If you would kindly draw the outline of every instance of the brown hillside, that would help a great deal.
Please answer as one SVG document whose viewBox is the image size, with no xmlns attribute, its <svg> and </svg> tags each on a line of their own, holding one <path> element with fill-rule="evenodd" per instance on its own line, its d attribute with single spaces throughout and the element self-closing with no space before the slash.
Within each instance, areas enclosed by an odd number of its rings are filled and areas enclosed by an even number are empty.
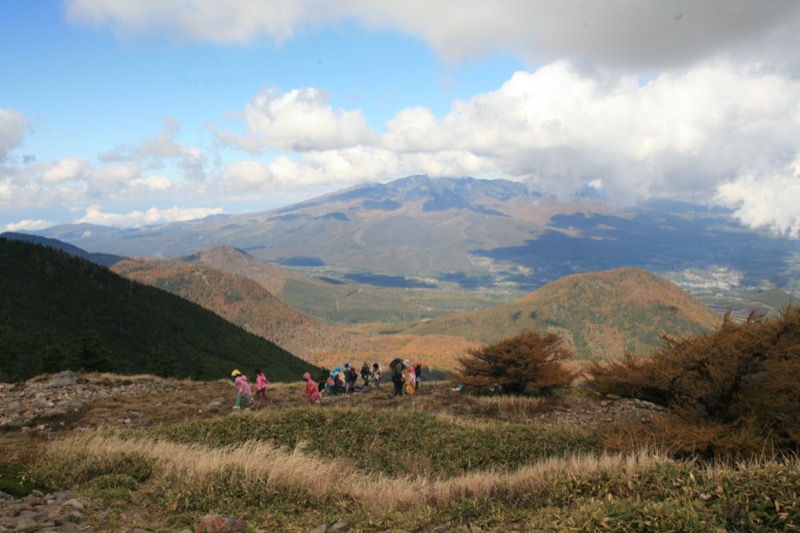
<svg viewBox="0 0 800 533">
<path fill-rule="evenodd" d="M 419 362 L 429 369 L 448 371 L 454 370 L 456 358 L 463 355 L 470 349 L 478 347 L 476 343 L 468 341 L 462 338 L 442 335 L 404 335 L 391 334 L 387 335 L 371 335 L 359 338 L 362 351 L 340 352 L 331 351 L 320 355 L 317 364 L 327 367 L 333 367 L 347 361 L 354 363 L 360 368 L 361 363 L 367 361 L 370 365 L 377 361 L 386 373 L 390 361 L 396 358 L 408 359 L 415 363 Z M 351 331 L 359 328 L 347 328 Z"/>
<path fill-rule="evenodd" d="M 289 280 L 299 280 L 307 277 L 282 268 L 273 266 L 266 262 L 238 249 L 228 246 L 216 246 L 209 249 L 179 257 L 162 261 L 161 263 L 168 266 L 179 267 L 187 265 L 201 265 L 238 275 L 254 281 L 274 295 L 279 295 L 283 289 L 284 284 Z"/>
<path fill-rule="evenodd" d="M 203 266 L 170 266 L 162 262 L 123 261 L 114 265 L 113 271 L 132 280 L 158 287 L 178 295 L 212 311 L 229 321 L 252 333 L 268 339 L 294 354 L 310 362 L 319 363 L 320 354 L 363 351 L 358 339 L 337 330 L 307 315 L 277 298 L 257 282 L 246 277 Z"/>
<path fill-rule="evenodd" d="M 694 335 L 711 330 L 721 323 L 721 317 L 671 282 L 640 269 L 622 268 L 587 274 L 576 274 L 562 278 L 535 291 L 510 304 L 491 309 L 436 318 L 428 322 L 417 324 L 402 332 L 410 334 L 436 334 L 459 336 L 471 341 L 487 344 L 513 336 L 526 329 L 558 333 L 575 349 L 579 359 L 596 359 L 619 358 L 627 352 L 639 356 L 648 354 L 654 349 L 661 346 L 663 335 L 677 336 Z"/>
</svg>

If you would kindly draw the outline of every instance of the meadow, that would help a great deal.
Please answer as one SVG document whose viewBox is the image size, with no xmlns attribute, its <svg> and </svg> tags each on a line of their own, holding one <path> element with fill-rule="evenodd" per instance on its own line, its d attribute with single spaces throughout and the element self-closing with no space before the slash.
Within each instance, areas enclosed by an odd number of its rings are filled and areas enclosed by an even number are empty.
<svg viewBox="0 0 800 533">
<path fill-rule="evenodd" d="M 450 382 L 423 383 L 417 396 L 392 399 L 389 385 L 375 391 L 323 398 L 322 405 L 304 406 L 301 383 L 270 386 L 271 403 L 235 415 L 230 409 L 233 388 L 226 382 L 167 381 L 176 391 L 176 398 L 128 398 L 115 402 L 115 408 L 138 412 L 154 421 L 145 427 L 130 429 L 105 423 L 110 403 L 87 406 L 70 431 L 6 435 L 2 449 L 12 464 L 24 466 L 15 478 L 45 490 L 73 489 L 102 508 L 88 524 L 100 531 L 119 531 L 121 526 L 157 531 L 192 530 L 203 514 L 218 513 L 247 521 L 245 531 L 307 531 L 344 520 L 352 531 L 765 531 L 800 529 L 800 465 L 796 458 L 765 454 L 736 461 L 675 458 L 669 443 L 637 438 L 637 425 L 657 426 L 664 415 L 634 411 L 632 416 L 607 418 L 613 406 L 626 400 L 595 397 L 583 389 L 566 390 L 551 398 L 476 396 L 451 391 Z M 221 396 L 227 400 L 218 410 L 196 409 Z M 103 376 L 111 384 L 123 377 Z"/>
</svg>

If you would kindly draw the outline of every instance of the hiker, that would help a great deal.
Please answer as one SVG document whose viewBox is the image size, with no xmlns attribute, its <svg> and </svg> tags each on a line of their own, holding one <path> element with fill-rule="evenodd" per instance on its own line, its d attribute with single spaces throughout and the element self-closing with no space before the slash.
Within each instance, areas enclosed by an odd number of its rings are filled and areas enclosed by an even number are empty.
<svg viewBox="0 0 800 533">
<path fill-rule="evenodd" d="M 232 371 L 231 376 L 234 380 L 234 385 L 237 390 L 237 394 L 235 406 L 232 408 L 235 410 L 240 410 L 243 403 L 245 407 L 249 406 L 252 399 L 252 394 L 248 378 L 237 369 Z"/>
<path fill-rule="evenodd" d="M 358 377 L 358 375 L 354 368 L 351 367 L 349 362 L 345 362 L 344 365 L 345 391 L 346 392 L 351 393 L 354 391 L 355 383 Z"/>
<path fill-rule="evenodd" d="M 321 398 L 318 384 L 312 380 L 309 371 L 303 374 L 303 378 L 305 381 L 305 391 L 307 402 L 312 405 L 322 400 Z"/>
<path fill-rule="evenodd" d="M 374 362 L 371 374 L 371 383 L 376 389 L 379 388 L 381 377 L 381 373 L 378 362 Z"/>
<path fill-rule="evenodd" d="M 263 373 L 260 369 L 256 368 L 255 370 L 256 380 L 256 389 L 255 399 L 259 400 L 263 399 L 263 401 L 268 402 L 270 401 L 266 394 L 266 385 L 270 383 Z"/>
<path fill-rule="evenodd" d="M 342 382 L 340 374 L 341 369 L 338 365 L 330 374 L 327 380 L 328 391 L 330 395 L 335 395 L 343 391 L 344 386 Z"/>
<path fill-rule="evenodd" d="M 394 385 L 394 397 L 402 396 L 403 392 L 403 384 L 405 380 L 403 373 L 404 367 L 402 359 L 397 358 L 390 363 L 391 377 L 392 381 Z"/>
<path fill-rule="evenodd" d="M 414 368 L 415 370 L 415 391 L 418 391 L 421 378 L 422 370 L 422 366 L 420 362 L 417 362 Z"/>
<path fill-rule="evenodd" d="M 411 364 L 411 362 L 407 359 L 403 361 L 403 378 L 404 376 L 403 392 L 408 395 L 413 395 L 415 392 L 415 383 L 414 368 Z"/>
<path fill-rule="evenodd" d="M 364 386 L 368 386 L 370 381 L 371 374 L 370 369 L 367 362 L 365 361 L 362 366 L 360 372 L 361 378 L 362 378 L 364 382 Z"/>
</svg>

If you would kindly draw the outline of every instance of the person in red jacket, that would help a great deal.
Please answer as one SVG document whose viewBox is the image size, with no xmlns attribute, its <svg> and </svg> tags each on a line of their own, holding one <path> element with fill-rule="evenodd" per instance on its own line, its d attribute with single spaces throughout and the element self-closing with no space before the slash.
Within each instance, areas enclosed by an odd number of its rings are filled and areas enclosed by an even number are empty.
<svg viewBox="0 0 800 533">
<path fill-rule="evenodd" d="M 262 399 L 266 402 L 269 402 L 266 392 L 266 385 L 270 383 L 266 377 L 259 368 L 255 369 L 256 379 L 256 389 L 255 399 Z"/>
<path fill-rule="evenodd" d="M 317 384 L 311 377 L 310 373 L 308 371 L 302 376 L 305 381 L 305 391 L 307 402 L 312 405 L 322 400 L 319 392 L 319 388 Z"/>
</svg>

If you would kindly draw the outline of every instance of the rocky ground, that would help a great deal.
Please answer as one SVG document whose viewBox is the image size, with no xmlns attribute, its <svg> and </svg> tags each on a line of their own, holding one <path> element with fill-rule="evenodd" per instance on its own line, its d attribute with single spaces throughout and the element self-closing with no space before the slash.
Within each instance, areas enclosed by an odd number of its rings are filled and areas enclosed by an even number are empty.
<svg viewBox="0 0 800 533">
<path fill-rule="evenodd" d="M 82 375 L 67 372 L 35 378 L 24 383 L 0 384 L 0 461 L 27 463 L 35 454 L 38 446 L 69 432 L 101 427 L 148 427 L 231 414 L 235 391 L 230 381 L 198 382 L 159 379 L 151 376 Z M 573 427 L 592 432 L 606 425 L 621 425 L 649 421 L 653 416 L 665 412 L 661 407 L 635 400 L 605 400 L 578 395 L 544 403 L 533 411 L 517 414 L 488 409 L 486 400 L 451 392 L 447 384 L 423 383 L 418 397 L 399 400 L 391 396 L 389 386 L 373 391 L 323 399 L 323 406 L 368 404 L 375 409 L 396 408 L 399 402 L 438 401 L 437 405 L 456 413 L 501 418 L 512 416 L 514 420 L 545 426 Z M 102 506 L 68 492 L 45 494 L 36 491 L 23 498 L 15 498 L 0 492 L 0 531 L 96 531 L 91 524 L 104 519 Z M 271 386 L 269 404 L 257 404 L 255 408 L 280 409 L 304 404 L 301 383 Z M 210 515 L 194 531 L 236 531 L 240 524 L 236 520 Z M 346 523 L 333 527 L 320 526 L 314 533 L 347 530 Z"/>
</svg>

